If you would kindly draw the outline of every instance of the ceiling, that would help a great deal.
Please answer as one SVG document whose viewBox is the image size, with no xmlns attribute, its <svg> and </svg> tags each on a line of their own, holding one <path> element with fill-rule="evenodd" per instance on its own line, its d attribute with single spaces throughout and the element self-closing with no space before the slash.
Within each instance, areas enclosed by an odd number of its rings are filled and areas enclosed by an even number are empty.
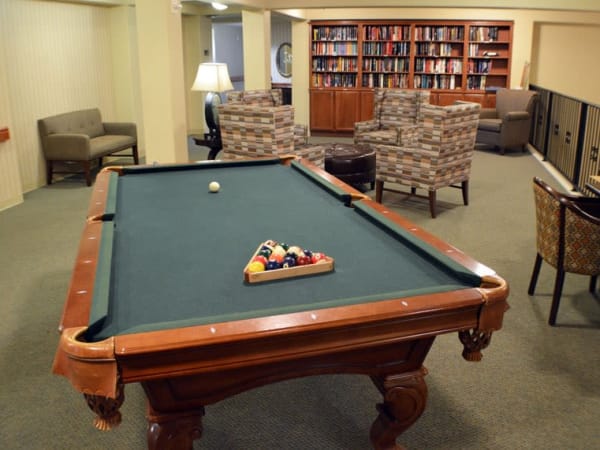
<svg viewBox="0 0 600 450">
<path fill-rule="evenodd" d="M 483 2 L 479 0 L 372 0 L 368 1 L 362 0 L 221 0 L 221 3 L 229 5 L 233 9 L 245 8 L 278 10 L 285 9 L 341 8 L 413 7 L 426 8 L 430 7 L 459 8 L 469 8 L 484 9 L 488 8 L 501 9 L 533 9 L 556 10 L 585 11 L 600 11 L 600 2 L 596 0 L 487 0 Z M 194 4 L 212 10 L 210 6 L 211 0 L 181 0 L 185 5 Z"/>
</svg>

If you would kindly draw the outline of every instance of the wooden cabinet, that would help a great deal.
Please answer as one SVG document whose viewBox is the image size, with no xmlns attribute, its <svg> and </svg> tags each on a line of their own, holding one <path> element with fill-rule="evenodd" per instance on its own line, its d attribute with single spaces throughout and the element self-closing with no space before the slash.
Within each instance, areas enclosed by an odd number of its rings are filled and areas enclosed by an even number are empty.
<svg viewBox="0 0 600 450">
<path fill-rule="evenodd" d="M 342 90 L 317 89 L 311 90 L 310 99 L 311 104 L 310 113 L 311 130 L 324 131 L 335 131 L 346 132 L 353 131 L 355 122 L 367 119 L 362 119 L 361 112 L 361 92 L 357 90 L 340 89 Z M 371 101 L 371 111 L 372 109 L 372 99 Z"/>
<path fill-rule="evenodd" d="M 494 91 L 498 88 L 510 86 L 510 65 L 512 50 L 512 21 L 380 21 L 315 21 L 311 23 L 310 85 L 311 91 L 311 129 L 322 131 L 346 131 L 354 129 L 350 121 L 366 120 L 372 117 L 373 99 L 372 88 L 381 87 L 432 90 L 431 103 L 448 106 L 457 100 L 478 101 L 485 107 L 493 107 L 495 103 Z"/>
</svg>

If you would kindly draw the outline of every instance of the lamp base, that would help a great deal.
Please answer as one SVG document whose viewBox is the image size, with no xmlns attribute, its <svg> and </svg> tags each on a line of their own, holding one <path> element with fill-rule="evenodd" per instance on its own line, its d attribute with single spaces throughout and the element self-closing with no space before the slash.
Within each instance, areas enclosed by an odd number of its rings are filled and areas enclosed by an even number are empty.
<svg viewBox="0 0 600 450">
<path fill-rule="evenodd" d="M 204 140 L 194 139 L 197 145 L 203 145 L 209 147 L 210 151 L 209 150 L 208 160 L 214 160 L 219 152 L 222 148 L 221 136 L 218 118 L 218 112 L 217 108 L 221 103 L 221 98 L 219 93 L 212 92 L 208 92 L 205 101 L 205 118 L 209 132 L 204 134 Z"/>
</svg>

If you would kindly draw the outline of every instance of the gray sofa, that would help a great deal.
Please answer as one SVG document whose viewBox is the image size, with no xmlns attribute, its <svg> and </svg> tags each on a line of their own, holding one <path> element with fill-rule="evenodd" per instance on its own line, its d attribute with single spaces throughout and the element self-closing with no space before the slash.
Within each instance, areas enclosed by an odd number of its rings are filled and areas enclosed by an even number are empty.
<svg viewBox="0 0 600 450">
<path fill-rule="evenodd" d="M 38 129 L 46 162 L 47 183 L 52 184 L 53 169 L 54 162 L 59 161 L 79 162 L 85 174 L 87 185 L 91 186 L 91 161 L 98 160 L 101 167 L 103 157 L 131 148 L 131 154 L 118 155 L 132 157 L 135 164 L 139 164 L 137 145 L 136 123 L 124 123 L 102 122 L 101 114 L 98 108 L 93 108 L 60 114 L 38 120 Z"/>
</svg>

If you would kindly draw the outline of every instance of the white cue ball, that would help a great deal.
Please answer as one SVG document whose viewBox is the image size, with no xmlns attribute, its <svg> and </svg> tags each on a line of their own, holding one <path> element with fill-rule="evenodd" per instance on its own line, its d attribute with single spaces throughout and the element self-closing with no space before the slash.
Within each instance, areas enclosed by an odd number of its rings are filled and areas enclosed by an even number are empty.
<svg viewBox="0 0 600 450">
<path fill-rule="evenodd" d="M 218 182 L 214 181 L 213 181 L 209 183 L 209 188 L 210 192 L 218 192 L 220 188 L 220 184 Z"/>
</svg>

